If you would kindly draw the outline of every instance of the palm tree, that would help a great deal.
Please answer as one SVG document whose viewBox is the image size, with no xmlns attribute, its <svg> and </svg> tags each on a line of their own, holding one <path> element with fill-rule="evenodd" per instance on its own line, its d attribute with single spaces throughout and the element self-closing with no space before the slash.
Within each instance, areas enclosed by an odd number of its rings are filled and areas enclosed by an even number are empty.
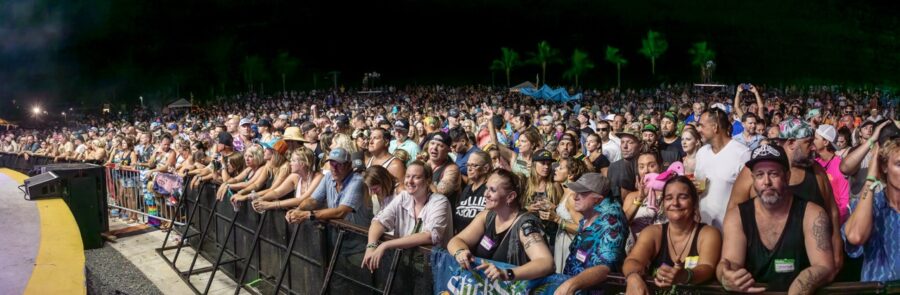
<svg viewBox="0 0 900 295">
<path fill-rule="evenodd" d="M 667 50 L 668 46 L 667 41 L 663 38 L 659 32 L 648 30 L 647 37 L 642 40 L 642 48 L 638 51 L 646 57 L 651 60 L 651 69 L 652 75 L 655 75 L 655 61 Z"/>
<path fill-rule="evenodd" d="M 565 72 L 563 76 L 568 79 L 574 78 L 576 90 L 579 86 L 579 77 L 589 70 L 594 68 L 594 64 L 589 58 L 587 53 L 579 49 L 575 49 L 572 55 L 572 63 L 570 69 Z"/>
<path fill-rule="evenodd" d="M 701 71 L 701 80 L 705 82 L 707 74 L 707 69 L 706 64 L 711 61 L 715 60 L 716 53 L 709 47 L 707 41 L 700 42 L 694 43 L 692 48 L 688 51 L 693 57 L 692 61 L 692 65 L 699 67 Z"/>
<path fill-rule="evenodd" d="M 627 60 L 622 56 L 619 49 L 611 46 L 607 46 L 605 59 L 609 62 L 616 65 L 617 73 L 617 88 L 621 88 L 621 67 L 626 64 L 627 64 Z"/>
<path fill-rule="evenodd" d="M 286 76 L 295 72 L 300 63 L 299 59 L 292 57 L 289 53 L 285 52 L 281 52 L 275 59 L 273 62 L 273 66 L 278 72 L 281 76 L 283 92 L 286 92 Z"/>
<path fill-rule="evenodd" d="M 519 55 L 515 50 L 505 47 L 501 48 L 501 58 L 493 60 L 492 64 L 490 68 L 493 71 L 504 71 L 506 76 L 507 86 L 510 86 L 510 74 L 512 69 L 520 64 Z"/>
<path fill-rule="evenodd" d="M 537 84 L 546 84 L 546 69 L 548 64 L 553 63 L 561 63 L 562 61 L 559 55 L 559 50 L 551 47 L 549 43 L 545 40 L 538 43 L 538 48 L 537 52 L 532 52 L 528 54 L 532 57 L 527 61 L 532 64 L 540 65 L 542 70 L 541 83 Z"/>
</svg>

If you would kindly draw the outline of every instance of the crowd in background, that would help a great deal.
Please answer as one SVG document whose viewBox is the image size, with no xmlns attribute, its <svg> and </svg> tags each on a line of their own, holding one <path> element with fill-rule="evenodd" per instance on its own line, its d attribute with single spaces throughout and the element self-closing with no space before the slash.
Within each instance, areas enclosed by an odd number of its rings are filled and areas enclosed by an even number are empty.
<svg viewBox="0 0 900 295">
<path fill-rule="evenodd" d="M 717 281 L 728 290 L 746 292 L 762 291 L 755 283 L 766 283 L 768 290 L 808 293 L 832 281 L 900 281 L 900 207 L 900 133 L 897 126 L 898 98 L 876 90 L 850 89 L 832 86 L 776 88 L 743 84 L 734 87 L 698 88 L 688 85 L 666 85 L 655 89 L 585 91 L 582 100 L 553 104 L 507 90 L 484 87 L 413 87 L 381 93 L 294 92 L 268 96 L 245 94 L 218 100 L 190 110 L 158 112 L 137 109 L 123 117 L 91 117 L 69 125 L 39 130 L 12 129 L 3 134 L 0 152 L 102 162 L 116 166 L 191 177 L 191 188 L 206 182 L 221 183 L 215 197 L 231 203 L 249 202 L 256 211 L 287 210 L 286 222 L 344 219 L 370 230 L 357 264 L 374 272 L 386 250 L 423 245 L 446 247 L 463 268 L 479 268 L 492 279 L 515 280 L 538 278 L 556 272 L 573 276 L 558 289 L 561 294 L 600 286 L 610 272 L 625 273 L 630 295 L 646 293 L 646 277 L 660 287 Z M 489 263 L 474 265 L 474 256 L 517 265 L 503 270 Z M 386 233 L 400 238 L 380 243 Z"/>
</svg>

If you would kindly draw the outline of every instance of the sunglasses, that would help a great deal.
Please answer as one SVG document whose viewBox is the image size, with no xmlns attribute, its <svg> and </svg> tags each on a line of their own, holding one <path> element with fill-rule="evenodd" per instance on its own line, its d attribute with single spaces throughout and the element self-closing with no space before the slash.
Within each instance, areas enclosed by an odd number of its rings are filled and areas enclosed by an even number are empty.
<svg viewBox="0 0 900 295">
<path fill-rule="evenodd" d="M 599 128 L 599 131 L 606 132 L 607 132 L 611 129 L 607 128 Z"/>
</svg>

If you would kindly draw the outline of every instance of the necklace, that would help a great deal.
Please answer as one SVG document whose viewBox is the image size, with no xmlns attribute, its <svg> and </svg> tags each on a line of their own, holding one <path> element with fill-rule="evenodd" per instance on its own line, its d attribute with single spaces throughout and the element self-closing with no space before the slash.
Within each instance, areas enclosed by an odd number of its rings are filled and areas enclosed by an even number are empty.
<svg viewBox="0 0 900 295">
<path fill-rule="evenodd" d="M 669 242 L 670 246 L 676 255 L 673 260 L 676 264 L 680 264 L 682 260 L 682 255 L 684 254 L 687 247 L 690 243 L 693 235 L 695 225 L 692 225 L 688 236 L 680 252 L 678 251 L 674 244 L 673 236 L 671 233 L 671 226 L 668 227 Z"/>
</svg>

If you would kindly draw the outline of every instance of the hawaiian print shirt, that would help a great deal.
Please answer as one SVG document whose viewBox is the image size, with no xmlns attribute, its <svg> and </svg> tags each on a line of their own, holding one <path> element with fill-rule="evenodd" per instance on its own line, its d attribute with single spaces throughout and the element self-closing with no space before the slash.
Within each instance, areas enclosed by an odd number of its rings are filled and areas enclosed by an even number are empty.
<svg viewBox="0 0 900 295">
<path fill-rule="evenodd" d="M 614 272 L 618 271 L 626 257 L 624 247 L 628 234 L 627 221 L 620 203 L 606 197 L 602 202 L 593 208 L 600 214 L 592 224 L 586 226 L 584 218 L 580 221 L 578 233 L 570 244 L 570 253 L 565 262 L 564 275 L 576 275 L 593 266 L 606 265 Z"/>
</svg>

